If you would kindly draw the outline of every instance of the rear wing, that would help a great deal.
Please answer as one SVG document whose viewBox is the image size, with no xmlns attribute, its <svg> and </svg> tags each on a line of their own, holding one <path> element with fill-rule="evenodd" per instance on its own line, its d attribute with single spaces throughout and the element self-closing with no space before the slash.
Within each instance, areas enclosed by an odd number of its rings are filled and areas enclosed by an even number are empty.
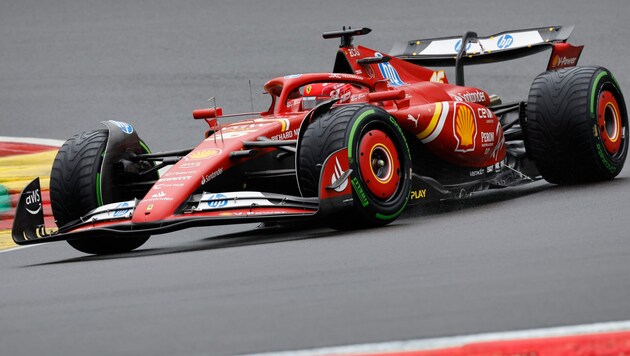
<svg viewBox="0 0 630 356">
<path fill-rule="evenodd" d="M 466 65 L 491 63 L 515 59 L 535 54 L 550 48 L 554 49 L 547 68 L 551 70 L 576 65 L 583 46 L 575 46 L 565 43 L 573 30 L 574 26 L 552 26 L 536 28 L 507 31 L 486 37 L 479 37 L 473 32 L 468 32 L 463 36 L 457 36 L 414 40 L 395 44 L 390 52 L 391 55 L 412 63 L 425 66 L 453 66 L 460 67 Z M 463 69 L 461 81 L 463 82 Z M 465 47 L 461 48 L 464 41 Z"/>
<path fill-rule="evenodd" d="M 559 26 L 553 26 L 502 32 L 488 37 L 479 37 L 476 42 L 468 43 L 465 50 L 464 64 L 482 64 L 515 59 L 534 54 L 549 48 L 556 42 L 566 42 L 573 30 L 574 26 L 563 27 Z M 462 36 L 452 36 L 439 38 L 414 40 L 395 44 L 389 54 L 416 64 L 438 66 L 454 66 L 457 54 L 461 47 Z"/>
</svg>

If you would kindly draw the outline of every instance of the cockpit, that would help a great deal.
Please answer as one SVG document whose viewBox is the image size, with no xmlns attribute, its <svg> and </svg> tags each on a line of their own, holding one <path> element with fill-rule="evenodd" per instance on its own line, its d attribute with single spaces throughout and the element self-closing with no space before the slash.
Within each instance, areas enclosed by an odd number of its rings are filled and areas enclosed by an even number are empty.
<svg viewBox="0 0 630 356">
<path fill-rule="evenodd" d="M 350 82 L 337 80 L 340 78 L 330 78 L 330 74 L 324 79 L 309 81 L 301 80 L 297 83 L 292 81 L 293 77 L 277 78 L 269 82 L 265 87 L 267 91 L 272 97 L 272 104 L 268 113 L 297 113 L 310 110 L 324 102 L 333 99 L 337 99 L 340 103 L 363 102 L 367 101 L 367 95 L 370 91 L 368 84 L 357 81 Z M 305 74 L 304 76 L 322 76 L 315 74 Z M 289 91 L 283 99 L 283 92 L 289 89 Z M 322 81 L 326 79 L 334 79 L 330 81 Z"/>
</svg>

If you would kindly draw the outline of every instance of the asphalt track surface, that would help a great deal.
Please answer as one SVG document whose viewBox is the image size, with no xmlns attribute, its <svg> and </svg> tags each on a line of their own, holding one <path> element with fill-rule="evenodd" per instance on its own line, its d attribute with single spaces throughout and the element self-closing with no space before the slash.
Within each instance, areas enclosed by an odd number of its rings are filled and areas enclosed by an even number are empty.
<svg viewBox="0 0 630 356">
<path fill-rule="evenodd" d="M 626 320 L 630 320 L 630 222 L 630 174 L 627 167 L 614 182 L 561 188 L 543 182 L 431 207 L 413 208 L 389 227 L 366 231 L 340 232 L 314 227 L 290 229 L 258 229 L 256 224 L 187 230 L 153 238 L 137 252 L 107 257 L 88 257 L 60 243 L 0 253 L 0 353 L 7 355 L 140 355 L 224 355 L 505 331 Z M 346 25 L 371 27 L 373 32 L 355 42 L 387 52 L 394 41 L 457 34 L 473 29 L 483 36 L 509 29 L 576 24 L 571 43 L 586 45 L 580 63 L 608 66 L 626 92 L 630 91 L 630 3 L 626 1 L 240 1 L 24 1 L 0 2 L 0 135 L 64 139 L 77 132 L 98 128 L 98 121 L 111 119 L 131 121 L 154 151 L 192 146 L 202 138 L 203 124 L 190 119 L 192 109 L 203 107 L 207 98 L 216 96 L 225 113 L 251 111 L 248 80 L 254 88 L 253 107 L 263 110 L 268 103 L 259 90 L 268 78 L 291 73 L 330 71 L 338 41 L 321 39 L 320 33 Z M 547 65 L 545 54 L 499 65 L 466 68 L 467 84 L 479 86 L 508 100 L 525 98 L 531 81 Z"/>
</svg>

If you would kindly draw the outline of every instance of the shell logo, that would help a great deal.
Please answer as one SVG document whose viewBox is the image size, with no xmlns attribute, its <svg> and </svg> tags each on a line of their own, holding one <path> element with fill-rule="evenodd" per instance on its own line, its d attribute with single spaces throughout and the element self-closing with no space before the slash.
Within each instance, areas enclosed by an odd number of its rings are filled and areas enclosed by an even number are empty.
<svg viewBox="0 0 630 356">
<path fill-rule="evenodd" d="M 196 151 L 191 153 L 186 157 L 189 159 L 195 160 L 200 159 L 204 159 L 221 154 L 223 150 L 216 148 L 212 148 L 210 149 L 202 150 L 200 151 Z"/>
<path fill-rule="evenodd" d="M 477 128 L 475 116 L 470 108 L 465 105 L 458 105 L 454 122 L 454 135 L 457 141 L 457 146 L 455 149 L 456 152 L 467 152 L 474 151 L 475 147 L 475 139 Z"/>
<path fill-rule="evenodd" d="M 578 58 L 579 57 L 568 57 L 557 55 L 555 56 L 554 56 L 550 67 L 555 69 L 573 66 L 575 66 L 577 62 Z"/>
</svg>

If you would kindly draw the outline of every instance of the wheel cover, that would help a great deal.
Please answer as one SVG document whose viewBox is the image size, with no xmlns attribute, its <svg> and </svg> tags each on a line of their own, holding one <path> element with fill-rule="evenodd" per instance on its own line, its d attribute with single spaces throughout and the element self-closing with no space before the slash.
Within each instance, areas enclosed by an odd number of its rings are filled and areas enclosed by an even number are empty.
<svg viewBox="0 0 630 356">
<path fill-rule="evenodd" d="M 622 145 L 623 137 L 623 128 L 619 106 L 615 97 L 612 92 L 605 90 L 599 95 L 598 106 L 598 127 L 602 141 L 607 152 L 611 155 L 618 153 Z"/>
<path fill-rule="evenodd" d="M 393 141 L 382 131 L 375 129 L 367 132 L 362 136 L 359 145 L 359 169 L 368 190 L 375 197 L 382 200 L 386 200 L 391 197 L 396 193 L 400 180 L 400 170 L 399 153 Z"/>
</svg>

